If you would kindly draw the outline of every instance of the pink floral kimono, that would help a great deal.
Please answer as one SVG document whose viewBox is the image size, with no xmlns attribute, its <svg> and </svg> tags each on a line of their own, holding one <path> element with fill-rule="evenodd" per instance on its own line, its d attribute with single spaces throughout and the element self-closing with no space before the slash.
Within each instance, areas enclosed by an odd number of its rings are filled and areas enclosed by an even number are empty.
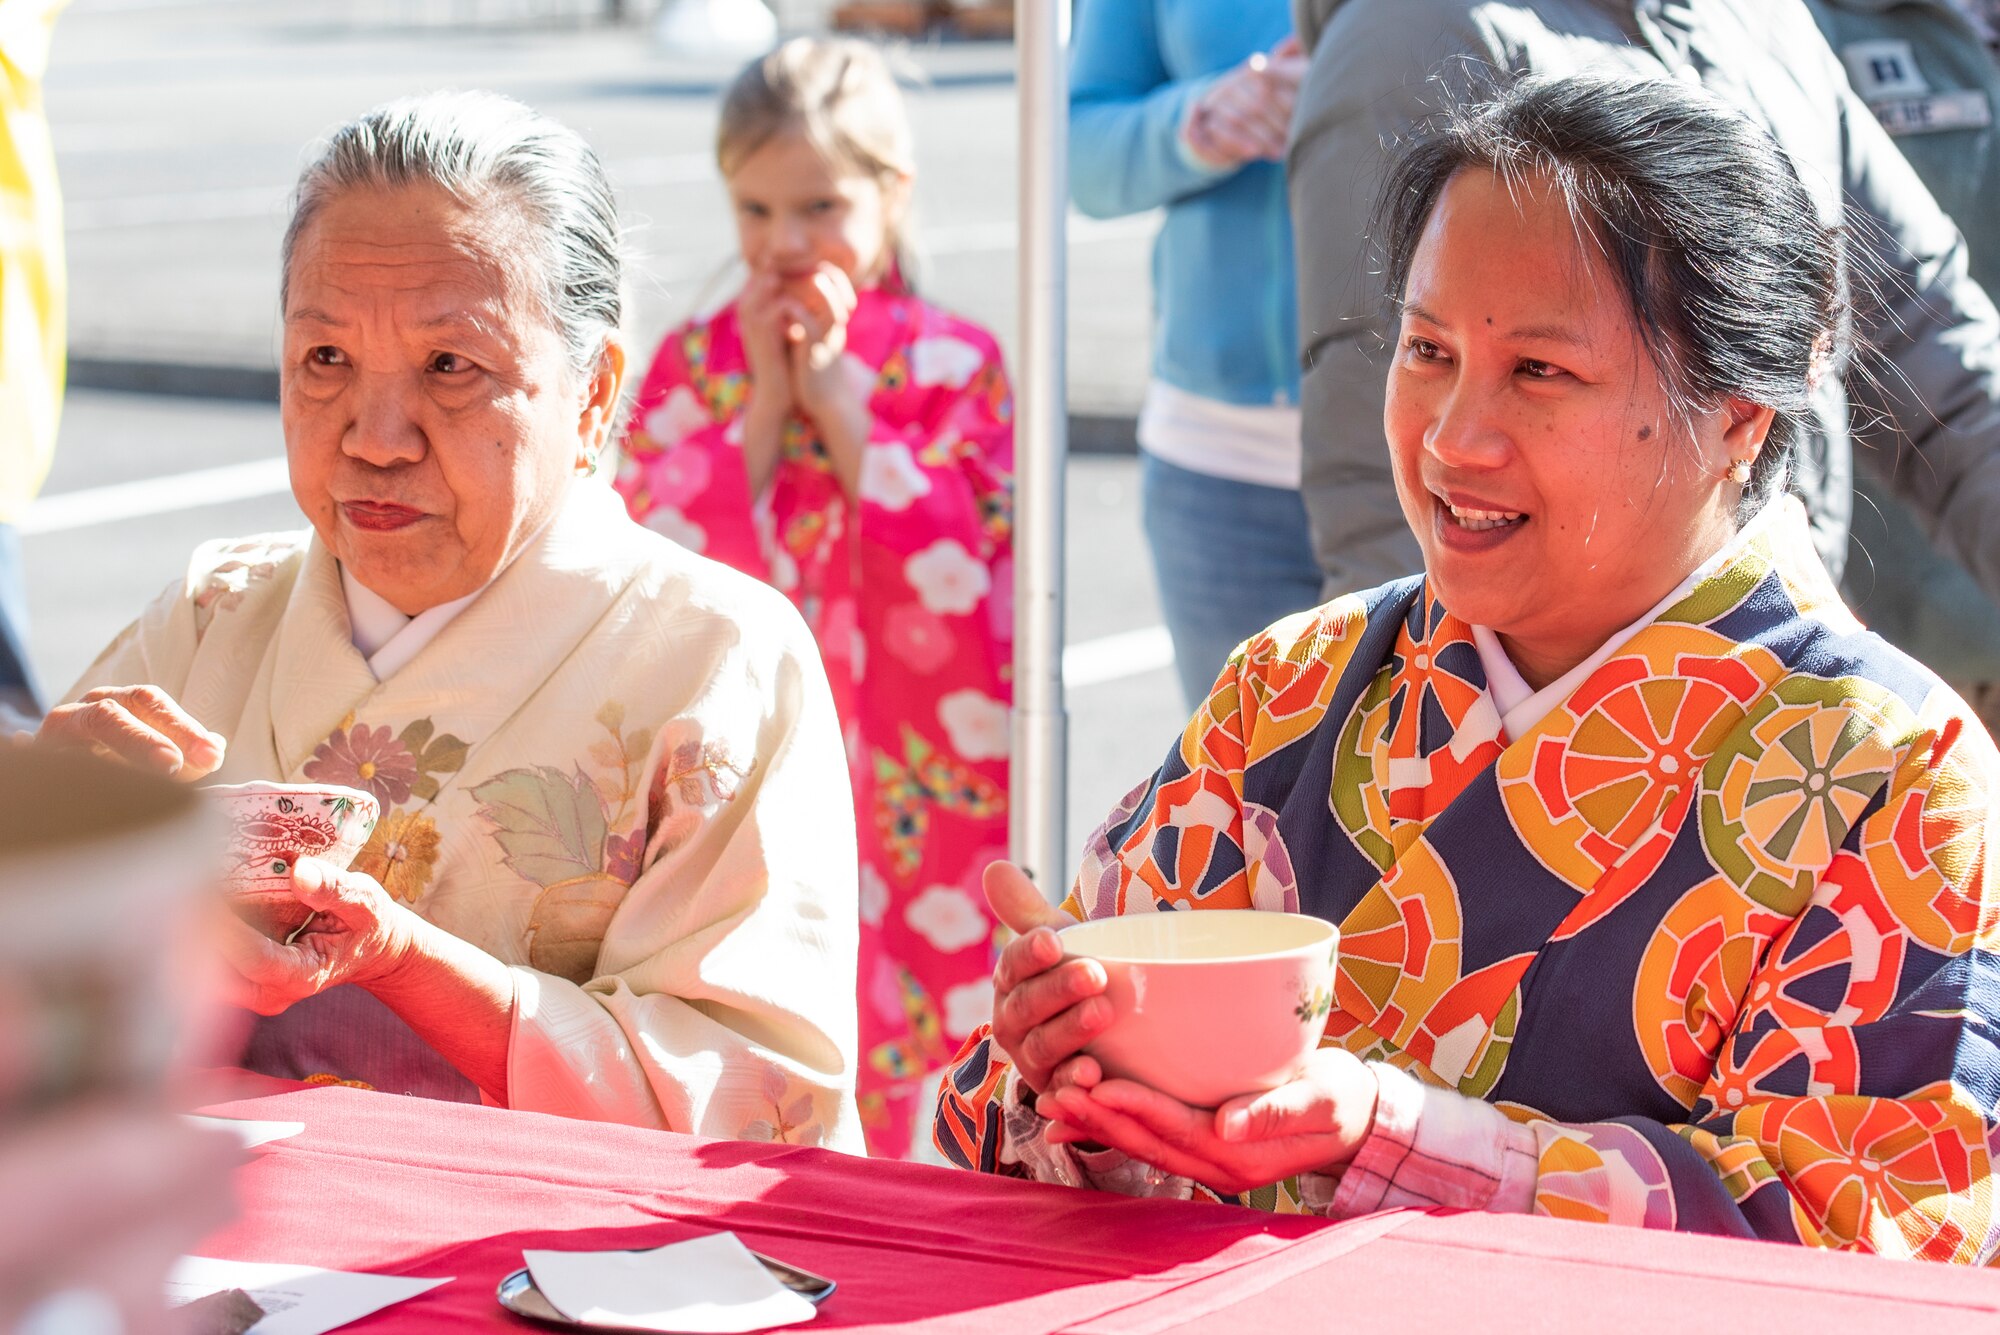
<svg viewBox="0 0 2000 1335">
<path fill-rule="evenodd" d="M 765 496 L 752 497 L 740 447 L 743 409 L 751 389 L 733 305 L 667 335 L 639 393 L 617 485 L 634 517 L 673 540 L 774 584 L 799 606 L 821 647 L 846 735 L 860 843 L 860 1109 L 872 1153 L 907 1155 L 921 1086 L 990 1012 L 995 930 L 978 884 L 985 864 L 1005 853 L 1012 621 L 1010 391 L 996 343 L 985 331 L 909 295 L 865 291 L 848 329 L 848 370 L 870 385 L 874 428 L 862 463 L 858 505 L 847 498 L 810 423 L 796 417 L 786 426 L 780 460 Z"/>
</svg>

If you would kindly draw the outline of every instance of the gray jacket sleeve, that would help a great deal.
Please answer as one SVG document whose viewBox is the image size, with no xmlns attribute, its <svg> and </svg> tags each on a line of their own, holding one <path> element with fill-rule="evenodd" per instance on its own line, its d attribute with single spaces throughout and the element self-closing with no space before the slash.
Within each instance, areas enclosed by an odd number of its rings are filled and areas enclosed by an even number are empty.
<svg viewBox="0 0 2000 1335">
<path fill-rule="evenodd" d="M 1863 350 L 1847 379 L 1852 404 L 1856 465 L 1884 481 L 1908 505 L 1937 545 L 1967 568 L 1990 597 L 2000 602 L 2000 319 L 1990 298 L 1969 275 L 1966 243 L 1887 134 L 1851 90 L 1829 50 L 1841 106 L 1849 245 L 1856 277 L 1856 328 Z"/>
<path fill-rule="evenodd" d="M 1328 597 L 1376 586 L 1421 569 L 1421 554 L 1397 503 L 1382 424 L 1387 350 L 1395 334 L 1382 300 L 1380 259 L 1373 237 L 1373 212 L 1394 144 L 1440 105 L 1446 87 L 1462 88 L 1499 62 L 1497 43 L 1462 3 L 1402 0 L 1392 7 L 1349 2 L 1326 16 L 1326 0 L 1298 0 L 1294 12 L 1302 39 L 1315 42 L 1294 118 L 1287 164 L 1299 287 L 1304 462 L 1302 489 Z"/>
</svg>

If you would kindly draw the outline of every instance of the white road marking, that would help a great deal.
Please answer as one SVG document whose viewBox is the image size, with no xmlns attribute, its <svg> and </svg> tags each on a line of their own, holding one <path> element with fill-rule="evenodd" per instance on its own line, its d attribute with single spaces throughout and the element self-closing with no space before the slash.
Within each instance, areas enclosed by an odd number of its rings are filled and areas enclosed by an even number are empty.
<svg viewBox="0 0 2000 1335">
<path fill-rule="evenodd" d="M 1074 690 L 1121 680 L 1173 666 L 1174 658 L 1171 640 L 1164 626 L 1156 625 L 1072 644 L 1065 648 L 1063 656 L 1063 677 L 1066 688 Z"/>
<path fill-rule="evenodd" d="M 48 534 L 288 492 L 290 488 L 286 459 L 279 457 L 42 496 L 17 526 L 23 535 Z"/>
<path fill-rule="evenodd" d="M 41 497 L 17 527 L 24 536 L 40 536 L 290 492 L 287 462 L 281 457 L 253 461 L 54 494 Z M 1066 686 L 1073 690 L 1102 685 L 1170 667 L 1174 661 L 1171 641 L 1165 628 L 1157 625 L 1071 644 L 1064 649 L 1063 673 Z"/>
</svg>

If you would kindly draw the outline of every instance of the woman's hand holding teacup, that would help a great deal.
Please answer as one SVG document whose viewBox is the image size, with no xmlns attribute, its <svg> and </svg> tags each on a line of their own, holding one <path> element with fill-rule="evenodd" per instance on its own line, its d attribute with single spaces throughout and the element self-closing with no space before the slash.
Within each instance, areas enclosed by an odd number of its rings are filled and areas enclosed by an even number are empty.
<svg viewBox="0 0 2000 1335">
<path fill-rule="evenodd" d="M 1069 915 L 1049 905 L 1027 875 L 1015 864 L 996 860 L 984 872 L 984 891 L 999 920 L 1018 935 L 1001 952 L 994 978 L 993 1036 L 1031 1091 L 1047 1091 L 1062 1083 L 1094 1085 L 1102 1075 L 1094 1059 L 1081 1053 L 1082 1047 L 1111 1023 L 1113 1011 L 1103 994 L 1109 982 L 1102 965 L 1093 959 L 1065 957 L 1056 930 L 1075 921 Z"/>
<path fill-rule="evenodd" d="M 37 744 L 86 750 L 190 783 L 212 774 L 223 762 L 226 741 L 191 716 L 168 693 L 155 685 L 137 685 L 90 690 L 74 703 L 50 710 L 36 735 Z"/>
<path fill-rule="evenodd" d="M 292 894 L 315 915 L 288 941 L 273 940 L 228 912 L 216 914 L 216 932 L 226 964 L 225 1001 L 265 1016 L 275 1015 L 304 999 L 341 983 L 368 983 L 391 975 L 412 951 L 423 921 L 392 898 L 374 879 L 362 873 L 340 870 L 310 858 L 301 858 L 292 869 Z"/>
</svg>

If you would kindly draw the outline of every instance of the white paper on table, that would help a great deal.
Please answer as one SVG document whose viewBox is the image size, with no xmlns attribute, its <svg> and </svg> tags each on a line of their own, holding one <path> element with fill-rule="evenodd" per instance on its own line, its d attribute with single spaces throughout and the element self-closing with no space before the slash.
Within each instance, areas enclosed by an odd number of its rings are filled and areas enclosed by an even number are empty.
<svg viewBox="0 0 2000 1335">
<path fill-rule="evenodd" d="M 244 1291 L 268 1313 L 247 1335 L 320 1335 L 450 1281 L 452 1277 L 424 1278 L 342 1272 L 301 1265 L 243 1262 L 189 1256 L 180 1258 L 168 1276 L 166 1286 L 168 1306 L 175 1307 L 232 1287 Z"/>
<path fill-rule="evenodd" d="M 225 1118 L 199 1114 L 183 1114 L 183 1120 L 189 1124 L 202 1129 L 227 1131 L 237 1135 L 245 1150 L 299 1134 L 306 1128 L 302 1122 L 266 1121 Z"/>
<path fill-rule="evenodd" d="M 523 1257 L 538 1289 L 556 1309 L 573 1320 L 630 1329 L 686 1333 L 690 1335 L 730 1335 L 811 1320 L 816 1310 L 806 1298 L 780 1284 L 733 1233 L 723 1232 L 640 1252 L 578 1252 L 526 1250 Z"/>
</svg>

